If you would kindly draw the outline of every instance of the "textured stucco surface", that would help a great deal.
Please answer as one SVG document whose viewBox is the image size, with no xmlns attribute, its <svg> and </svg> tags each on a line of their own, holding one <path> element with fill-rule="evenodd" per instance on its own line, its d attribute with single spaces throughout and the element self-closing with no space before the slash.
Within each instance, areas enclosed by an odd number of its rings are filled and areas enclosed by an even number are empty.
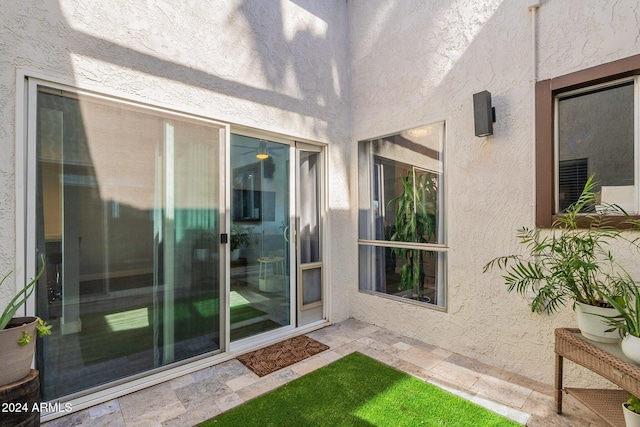
<svg viewBox="0 0 640 427">
<path fill-rule="evenodd" d="M 24 124 L 22 112 L 16 116 L 17 70 L 104 93 L 328 145 L 330 250 L 327 270 L 333 322 L 351 316 L 550 384 L 553 371 L 553 328 L 575 325 L 570 308 L 550 317 L 531 314 L 522 298 L 506 293 L 498 273 L 482 274 L 482 267 L 490 258 L 518 250 L 514 230 L 534 223 L 534 193 L 533 74 L 544 79 L 640 53 L 638 41 L 640 14 L 636 0 L 545 0 L 537 13 L 537 63 L 532 62 L 532 15 L 524 1 L 500 0 L 303 0 L 272 2 L 233 0 L 215 3 L 118 0 L 107 2 L 52 0 L 41 2 L 3 2 L 0 23 L 0 171 L 0 273 L 15 268 L 15 174 L 24 172 L 15 163 L 16 127 Z M 439 121 L 446 121 L 446 180 L 448 240 L 448 311 L 441 312 L 357 292 L 357 141 Z M 490 90 L 497 113 L 493 137 L 478 138 L 473 135 L 472 93 Z M 15 289 L 13 280 L 0 293 L 0 302 L 7 301 Z M 592 379 L 578 371 L 585 382 Z"/>
<path fill-rule="evenodd" d="M 0 271 L 7 271 L 15 267 L 15 127 L 24 117 L 16 117 L 16 70 L 79 87 L 218 120 L 288 135 L 295 139 L 329 143 L 329 168 L 332 178 L 329 205 L 336 238 L 347 233 L 349 198 L 347 163 L 348 120 L 347 23 L 346 3 L 342 0 L 281 2 L 226 1 L 222 2 L 182 2 L 119 0 L 110 2 L 58 1 L 49 0 L 44 2 L 3 2 L 0 18 L 0 98 L 6 101 L 0 104 L 0 227 Z M 342 296 L 334 301 L 339 320 L 348 315 L 346 299 Z M 6 301 L 16 285 L 12 282 L 0 293 L 0 301 Z M 335 277 L 336 285 L 354 277 Z M 339 266 L 346 257 L 338 255 L 335 260 Z"/>
<path fill-rule="evenodd" d="M 482 274 L 483 265 L 494 257 L 520 251 L 514 236 L 517 228 L 534 225 L 534 169 L 532 15 L 524 1 L 379 1 L 349 0 L 352 115 L 352 142 L 442 120 L 446 120 L 446 213 L 448 232 L 448 311 L 444 313 L 361 293 L 352 298 L 353 317 L 403 333 L 499 367 L 552 384 L 554 367 L 553 328 L 576 325 L 570 307 L 552 316 L 531 314 L 527 302 L 516 295 L 507 293 L 498 271 Z M 543 1 L 536 18 L 538 60 L 535 66 L 539 79 L 550 78 L 640 52 L 637 41 L 640 12 L 636 1 Z M 484 90 L 491 91 L 497 117 L 493 136 L 481 139 L 474 136 L 472 94 Z M 572 380 L 587 382 L 598 381 L 586 372 L 572 372 Z"/>
</svg>

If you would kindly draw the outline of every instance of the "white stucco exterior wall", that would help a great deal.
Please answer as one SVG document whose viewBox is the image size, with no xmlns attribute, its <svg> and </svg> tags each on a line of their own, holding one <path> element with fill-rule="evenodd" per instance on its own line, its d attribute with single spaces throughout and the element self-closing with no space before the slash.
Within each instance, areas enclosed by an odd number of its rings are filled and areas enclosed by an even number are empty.
<svg viewBox="0 0 640 427">
<path fill-rule="evenodd" d="M 21 72 L 96 91 L 236 124 L 328 144 L 330 257 L 327 261 L 333 322 L 352 316 L 550 384 L 553 372 L 553 328 L 575 325 L 570 308 L 551 317 L 532 314 L 518 295 L 506 293 L 498 272 L 482 274 L 482 266 L 493 257 L 518 250 L 514 230 L 534 224 L 534 156 L 533 75 L 546 79 L 640 53 L 637 24 L 640 14 L 635 0 L 582 0 L 544 1 L 537 13 L 537 63 L 533 64 L 532 15 L 525 0 L 304 0 L 272 2 L 232 0 L 221 2 L 146 2 L 117 0 L 107 3 L 73 0 L 50 0 L 42 2 L 3 2 L 0 18 L 0 99 L 0 139 L 0 273 L 16 268 L 16 173 L 23 173 L 15 159 L 16 131 L 24 122 L 17 75 Z M 448 310 L 443 312 L 357 292 L 357 141 L 439 121 L 446 121 L 446 182 L 448 241 Z M 489 89 L 498 114 L 492 138 L 474 137 L 472 94 Z M 0 292 L 0 304 L 16 292 L 13 277 Z"/>
<path fill-rule="evenodd" d="M 352 88 L 352 142 L 375 137 L 442 120 L 446 121 L 446 212 L 448 235 L 448 309 L 446 313 L 358 292 L 351 305 L 355 317 L 534 379 L 552 384 L 554 371 L 553 328 L 577 326 L 570 307 L 552 316 L 532 314 L 527 304 L 517 294 L 508 294 L 498 271 L 482 274 L 483 265 L 494 257 L 520 251 L 515 238 L 517 228 L 535 225 L 534 72 L 544 79 L 640 53 L 637 24 L 640 14 L 636 1 L 543 1 L 536 17 L 537 63 L 533 63 L 532 13 L 526 1 L 476 0 L 390 1 L 349 0 L 350 49 Z M 491 91 L 497 117 L 493 136 L 484 138 L 474 137 L 472 94 L 483 90 Z M 589 373 L 576 373 L 586 382 Z M 352 158 L 352 169 L 357 169 L 357 160 Z"/>
<path fill-rule="evenodd" d="M 15 176 L 24 171 L 15 161 L 16 126 L 23 126 L 25 116 L 15 110 L 25 105 L 15 97 L 23 81 L 16 81 L 19 72 L 98 92 L 222 121 L 286 135 L 295 140 L 304 140 L 328 144 L 330 188 L 329 205 L 332 240 L 340 241 L 351 232 L 346 219 L 349 215 L 348 142 L 349 124 L 346 2 L 342 0 L 314 1 L 249 2 L 240 0 L 219 2 L 181 2 L 122 0 L 103 2 L 64 0 L 41 2 L 3 2 L 0 18 L 0 98 L 6 101 L 0 104 L 0 211 L 0 272 L 12 271 L 16 266 L 15 197 Z M 336 286 L 345 286 L 346 280 L 353 280 L 357 273 L 347 261 L 346 250 L 334 245 L 335 265 L 350 274 L 329 277 Z M 334 301 L 338 320 L 348 317 L 347 298 L 339 294 Z M 0 292 L 0 302 L 6 302 L 16 290 L 13 276 Z"/>
</svg>

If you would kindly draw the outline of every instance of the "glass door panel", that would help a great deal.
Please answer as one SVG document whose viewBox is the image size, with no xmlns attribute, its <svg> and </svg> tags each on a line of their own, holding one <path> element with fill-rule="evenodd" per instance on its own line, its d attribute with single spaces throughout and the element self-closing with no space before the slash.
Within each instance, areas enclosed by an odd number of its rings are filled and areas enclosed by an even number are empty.
<svg viewBox="0 0 640 427">
<path fill-rule="evenodd" d="M 289 230 L 289 145 L 238 135 L 231 135 L 231 230 L 229 243 L 231 252 L 230 269 L 230 339 L 235 341 L 291 324 L 290 317 Z"/>
<path fill-rule="evenodd" d="M 160 365 L 187 358 L 205 351 L 213 344 L 219 349 L 220 275 L 219 213 L 217 208 L 219 197 L 218 149 L 217 144 L 211 144 L 207 130 L 198 125 L 173 121 L 164 123 L 164 203 L 155 207 L 162 215 L 157 225 L 155 240 L 159 242 L 156 246 L 161 263 L 156 267 L 158 279 L 155 284 L 156 314 L 155 348 L 159 350 L 156 354 L 156 364 Z"/>
<path fill-rule="evenodd" d="M 53 335 L 42 341 L 38 357 L 44 401 L 85 390 L 178 361 L 216 351 L 220 348 L 220 285 L 221 269 L 219 253 L 220 147 L 224 142 L 224 127 L 211 123 L 191 120 L 105 100 L 43 88 L 37 96 L 37 158 L 36 221 L 38 250 L 45 254 L 47 265 L 46 279 L 40 282 L 37 294 L 37 314 L 53 325 Z"/>
<path fill-rule="evenodd" d="M 322 180 L 323 160 L 321 148 L 298 143 L 297 148 L 298 165 L 297 176 L 297 182 L 298 252 L 298 324 L 303 325 L 323 319 L 323 281 L 322 272 L 323 268 L 322 255 Z"/>
</svg>

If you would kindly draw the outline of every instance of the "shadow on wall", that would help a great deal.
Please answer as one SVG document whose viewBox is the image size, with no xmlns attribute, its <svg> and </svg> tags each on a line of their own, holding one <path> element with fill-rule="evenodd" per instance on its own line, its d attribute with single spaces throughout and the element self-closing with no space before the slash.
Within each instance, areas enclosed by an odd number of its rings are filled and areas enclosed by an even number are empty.
<svg viewBox="0 0 640 427">
<path fill-rule="evenodd" d="M 78 76 L 98 82 L 106 80 L 100 73 L 117 73 L 119 68 L 135 71 L 138 80 L 124 90 L 144 95 L 149 86 L 144 81 L 155 77 L 201 89 L 212 95 L 219 94 L 291 113 L 314 122 L 316 135 L 347 128 L 346 103 L 341 99 L 346 83 L 346 49 L 334 39 L 327 20 L 313 17 L 313 8 L 335 15 L 343 12 L 326 10 L 310 1 L 297 1 L 295 5 L 308 11 L 292 17 L 296 22 L 286 22 L 284 8 L 293 6 L 291 2 L 240 2 L 225 18 L 230 25 L 248 27 L 246 34 L 259 62 L 246 64 L 261 70 L 266 84 L 257 88 L 253 81 L 261 78 L 260 72 L 252 70 L 245 82 L 222 74 L 185 65 L 184 56 L 174 61 L 168 59 L 179 40 L 166 41 L 152 38 L 165 36 L 146 16 L 137 17 L 129 10 L 122 10 L 117 20 L 123 23 L 108 39 L 99 36 L 100 31 L 85 30 L 78 22 L 90 29 L 92 21 L 101 18 L 99 6 L 91 10 L 62 1 L 45 6 L 26 3 L 12 7 L 16 28 L 40 28 L 49 45 L 36 38 L 18 37 L 9 57 L 24 58 L 26 51 L 32 68 L 52 70 L 59 75 Z M 153 265 L 155 249 L 161 262 L 168 245 L 126 247 L 129 253 L 105 254 L 108 241 L 128 242 L 132 236 L 127 231 L 135 228 L 137 241 L 154 241 L 154 211 L 109 197 L 107 187 L 98 175 L 107 157 L 99 148 L 112 148 L 111 154 L 129 153 L 130 159 L 113 156 L 113 164 L 127 164 L 127 160 L 150 159 L 149 171 L 155 164 L 151 153 L 138 157 L 132 146 L 153 147 L 146 138 L 163 141 L 162 127 L 136 126 L 149 120 L 131 113 L 124 114 L 105 104 L 91 107 L 87 104 L 81 107 L 75 98 L 51 93 L 40 93 L 38 103 L 43 109 L 38 114 L 55 136 L 47 144 L 58 148 L 49 150 L 54 154 L 38 158 L 43 172 L 50 172 L 57 194 L 65 194 L 65 205 L 56 206 L 61 212 L 74 194 L 77 203 L 70 211 L 79 212 L 75 227 L 58 227 L 71 235 L 78 266 L 91 266 L 91 271 L 78 271 L 75 291 L 78 297 L 87 296 L 104 305 L 110 302 L 97 299 L 113 282 L 102 277 L 101 272 L 113 266 L 127 272 L 143 270 L 140 266 Z M 209 247 L 198 245 L 198 229 L 209 230 L 213 221 L 206 217 L 200 222 L 200 212 L 185 212 L 182 219 L 193 228 L 177 226 L 187 237 L 175 242 L 186 263 L 194 265 L 198 262 L 214 264 L 206 254 Z M 38 240 L 42 252 L 51 253 L 50 265 L 60 266 L 63 251 L 70 265 L 73 258 L 58 240 L 62 240 L 57 232 L 55 242 L 47 235 L 42 212 L 51 207 L 39 199 Z M 73 333 L 79 333 L 84 306 L 69 304 L 56 309 L 69 309 L 63 314 L 56 312 L 54 317 L 75 321 Z M 180 287 L 176 286 L 176 294 L 191 285 L 200 285 L 211 277 L 193 273 L 188 278 L 184 269 L 178 269 Z M 132 284 L 123 280 L 118 282 L 122 292 L 154 286 L 150 268 L 139 273 L 144 279 Z M 202 59 L 208 52 L 207 46 L 220 50 L 216 32 L 212 30 L 210 39 L 191 39 Z M 160 10 L 141 11 L 179 24 L 181 6 L 177 4 L 167 16 Z M 59 276 L 53 275 L 51 301 L 40 299 L 38 312 L 46 312 L 53 300 L 58 298 Z M 45 358 L 40 349 L 38 366 L 50 366 L 42 375 L 55 375 L 64 370 Z M 121 127 L 117 143 L 104 143 L 96 134 L 104 135 L 102 124 L 110 131 Z M 123 42 L 125 31 L 141 34 L 138 45 Z M 167 355 L 165 360 L 155 355 L 146 362 L 156 364 L 169 362 L 175 357 Z M 173 126 L 176 142 L 193 139 L 179 136 L 180 126 Z M 77 157 L 74 165 L 62 165 L 62 159 L 68 160 L 71 152 Z M 137 261 L 136 265 L 119 265 L 119 257 Z M 47 390 L 50 395 L 66 394 L 74 390 Z M 125 126 L 126 119 L 135 117 L 140 121 Z M 147 135 L 131 138 L 138 130 L 146 131 Z M 93 66 L 84 66 L 87 60 L 98 64 L 96 72 Z M 197 13 L 190 10 L 184 14 L 199 19 Z M 345 8 L 344 4 L 336 1 L 331 6 Z M 153 188 L 155 180 L 149 179 L 146 187 Z M 150 135 L 149 129 L 157 129 L 158 135 Z M 237 60 L 248 59 L 238 52 Z M 41 58 L 48 58 L 43 64 L 36 62 Z M 38 54 L 51 48 L 51 54 Z M 194 158 L 205 159 L 215 156 L 198 156 Z M 176 35 L 176 31 L 166 31 L 167 35 Z M 42 183 L 38 194 L 45 192 Z M 146 25 L 150 32 L 140 31 Z M 44 279 L 41 288 L 48 289 Z M 264 27 L 266 16 L 270 26 Z M 80 274 L 86 276 L 81 285 Z M 149 45 L 154 44 L 157 56 Z M 134 167 L 121 168 L 130 172 Z M 339 33 L 346 35 L 346 27 Z M 105 28 L 104 23 L 94 28 Z M 135 27 L 128 28 L 127 21 Z M 67 210 L 64 217 L 70 219 Z"/>
<path fill-rule="evenodd" d="M 66 18 L 71 14 L 80 15 L 84 12 L 58 3 L 57 10 L 49 9 L 38 24 L 48 36 L 49 46 L 56 46 L 68 56 L 87 57 L 106 63 L 225 95 L 292 112 L 301 116 L 315 118 L 316 127 L 322 123 L 322 132 L 326 131 L 330 123 L 342 120 L 346 129 L 346 120 L 337 107 L 342 104 L 347 81 L 346 70 L 346 27 L 337 36 L 333 34 L 327 17 L 345 15 L 339 8 L 347 8 L 338 2 L 325 5 L 309 0 L 296 0 L 295 5 L 290 2 L 267 2 L 241 1 L 238 5 L 227 8 L 227 16 L 208 16 L 206 8 L 201 11 L 202 15 L 176 3 L 169 15 L 162 10 L 151 10 L 145 16 L 135 17 L 135 10 L 129 15 L 123 10 L 123 21 L 127 19 L 132 28 L 128 31 L 141 34 L 138 48 L 90 34 Z M 165 19 L 167 25 L 184 25 L 192 15 L 204 25 L 211 25 L 211 20 L 220 19 L 233 28 L 247 27 L 247 31 L 239 34 L 250 36 L 251 48 L 258 52 L 253 57 L 244 37 L 231 47 L 238 50 L 234 53 L 226 52 L 228 40 L 223 40 L 213 29 L 208 39 L 191 39 L 194 46 L 184 46 L 185 51 L 197 49 L 201 52 L 200 61 L 205 58 L 204 53 L 211 51 L 212 55 L 229 55 L 230 60 L 245 61 L 248 68 L 255 67 L 262 69 L 264 77 L 253 72 L 247 74 L 247 82 L 241 82 L 242 76 L 232 79 L 219 73 L 198 69 L 165 59 L 171 57 L 179 40 L 171 40 L 163 33 L 152 29 L 158 22 L 150 20 L 152 15 L 156 20 Z M 38 19 L 43 13 L 37 5 L 24 3 L 17 7 L 16 22 Z M 21 52 L 42 50 L 31 39 L 27 39 L 12 48 L 15 57 L 22 57 Z M 61 57 L 55 66 L 65 74 L 74 74 L 72 60 L 65 64 Z M 99 14 L 98 9 L 85 13 L 88 21 Z M 253 82 L 264 79 L 268 88 L 261 88 Z M 186 19 L 173 18 L 181 13 L 179 8 L 184 8 Z M 296 15 L 285 15 L 287 9 L 295 8 Z M 112 40 L 122 39 L 117 30 Z M 154 49 L 159 52 L 157 56 L 149 53 Z M 149 32 L 139 30 L 147 25 Z"/>
</svg>

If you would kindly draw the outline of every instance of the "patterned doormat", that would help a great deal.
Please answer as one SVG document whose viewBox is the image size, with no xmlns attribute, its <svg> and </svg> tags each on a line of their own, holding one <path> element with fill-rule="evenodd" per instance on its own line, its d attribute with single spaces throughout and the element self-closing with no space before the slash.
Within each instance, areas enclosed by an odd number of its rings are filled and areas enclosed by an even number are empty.
<svg viewBox="0 0 640 427">
<path fill-rule="evenodd" d="M 259 376 L 261 377 L 278 370 L 298 362 L 323 351 L 330 347 L 303 335 L 302 335 L 269 346 L 237 357 L 237 359 Z"/>
</svg>

